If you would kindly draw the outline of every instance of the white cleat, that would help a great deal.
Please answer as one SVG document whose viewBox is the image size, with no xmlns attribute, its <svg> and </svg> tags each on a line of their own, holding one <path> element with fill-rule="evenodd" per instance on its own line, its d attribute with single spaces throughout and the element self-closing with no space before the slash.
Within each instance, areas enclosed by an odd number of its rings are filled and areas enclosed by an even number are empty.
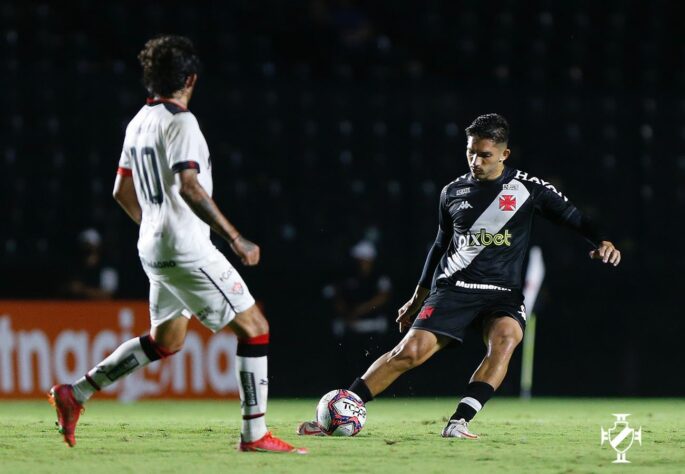
<svg viewBox="0 0 685 474">
<path fill-rule="evenodd" d="M 464 418 L 457 420 L 450 420 L 446 426 L 443 430 L 441 436 L 448 438 L 452 437 L 454 438 L 477 439 L 479 436 L 473 433 L 469 432 L 468 427 L 468 423 Z"/>
<path fill-rule="evenodd" d="M 320 427 L 317 422 L 313 421 L 307 421 L 300 424 L 297 430 L 297 434 L 303 436 L 326 436 L 326 434 Z"/>
</svg>

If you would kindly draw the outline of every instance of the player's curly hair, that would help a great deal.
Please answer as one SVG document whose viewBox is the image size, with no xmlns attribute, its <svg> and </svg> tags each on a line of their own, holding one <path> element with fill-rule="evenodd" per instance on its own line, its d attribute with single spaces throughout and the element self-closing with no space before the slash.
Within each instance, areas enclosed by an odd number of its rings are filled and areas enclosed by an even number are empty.
<svg viewBox="0 0 685 474">
<path fill-rule="evenodd" d="M 509 125 L 507 121 L 503 116 L 493 113 L 478 116 L 466 130 L 467 136 L 482 139 L 488 139 L 492 140 L 496 143 L 507 143 L 509 139 Z"/>
<path fill-rule="evenodd" d="M 200 61 L 192 41 L 186 37 L 174 35 L 161 35 L 149 40 L 137 57 L 143 69 L 143 82 L 150 95 L 157 95 L 163 97 L 170 97 L 176 92 L 183 88 L 188 77 L 199 72 L 200 66 Z"/>
</svg>

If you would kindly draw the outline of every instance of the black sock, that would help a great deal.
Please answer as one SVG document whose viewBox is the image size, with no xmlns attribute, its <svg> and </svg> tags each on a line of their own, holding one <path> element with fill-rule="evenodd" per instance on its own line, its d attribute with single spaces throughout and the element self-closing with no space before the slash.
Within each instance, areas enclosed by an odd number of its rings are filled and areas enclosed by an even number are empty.
<svg viewBox="0 0 685 474">
<path fill-rule="evenodd" d="M 468 386 L 464 396 L 459 403 L 455 412 L 450 419 L 453 420 L 465 419 L 467 422 L 472 420 L 475 415 L 479 412 L 488 400 L 492 397 L 495 389 L 487 383 L 476 381 L 470 383 Z"/>
<path fill-rule="evenodd" d="M 365 382 L 361 378 L 357 378 L 350 386 L 348 390 L 352 391 L 360 397 L 364 403 L 366 403 L 374 398 Z"/>
</svg>

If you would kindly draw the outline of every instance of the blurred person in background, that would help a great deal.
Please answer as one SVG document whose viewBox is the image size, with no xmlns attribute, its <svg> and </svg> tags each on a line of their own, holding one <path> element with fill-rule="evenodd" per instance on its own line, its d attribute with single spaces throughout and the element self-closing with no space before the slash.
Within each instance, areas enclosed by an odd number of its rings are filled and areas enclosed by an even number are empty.
<svg viewBox="0 0 685 474">
<path fill-rule="evenodd" d="M 112 298 L 116 293 L 119 285 L 119 276 L 117 270 L 110 266 L 106 266 L 103 261 L 102 250 L 102 239 L 100 233 L 93 228 L 87 228 L 78 235 L 78 255 L 75 267 L 68 277 L 64 290 L 65 295 L 72 298 L 81 299 L 103 300 Z"/>
<path fill-rule="evenodd" d="M 331 300 L 335 314 L 332 326 L 333 334 L 339 342 L 338 347 L 346 361 L 345 372 L 352 376 L 368 365 L 368 359 L 379 346 L 388 329 L 388 306 L 391 296 L 392 284 L 390 278 L 379 270 L 376 265 L 377 253 L 375 245 L 370 240 L 362 240 L 350 249 L 350 255 L 354 261 L 354 272 L 337 283 L 324 288 L 324 297 Z"/>
</svg>

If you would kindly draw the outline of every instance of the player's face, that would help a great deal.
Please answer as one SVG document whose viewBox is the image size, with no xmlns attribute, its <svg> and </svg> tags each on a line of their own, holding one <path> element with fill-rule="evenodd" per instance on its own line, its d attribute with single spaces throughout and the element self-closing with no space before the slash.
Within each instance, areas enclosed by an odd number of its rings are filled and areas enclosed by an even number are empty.
<svg viewBox="0 0 685 474">
<path fill-rule="evenodd" d="M 475 137 L 469 136 L 467 144 L 466 155 L 469 166 L 474 177 L 479 180 L 493 180 L 499 177 L 503 170 L 504 162 L 508 157 L 510 152 L 505 143 L 496 143 L 490 139 L 482 139 Z"/>
</svg>

